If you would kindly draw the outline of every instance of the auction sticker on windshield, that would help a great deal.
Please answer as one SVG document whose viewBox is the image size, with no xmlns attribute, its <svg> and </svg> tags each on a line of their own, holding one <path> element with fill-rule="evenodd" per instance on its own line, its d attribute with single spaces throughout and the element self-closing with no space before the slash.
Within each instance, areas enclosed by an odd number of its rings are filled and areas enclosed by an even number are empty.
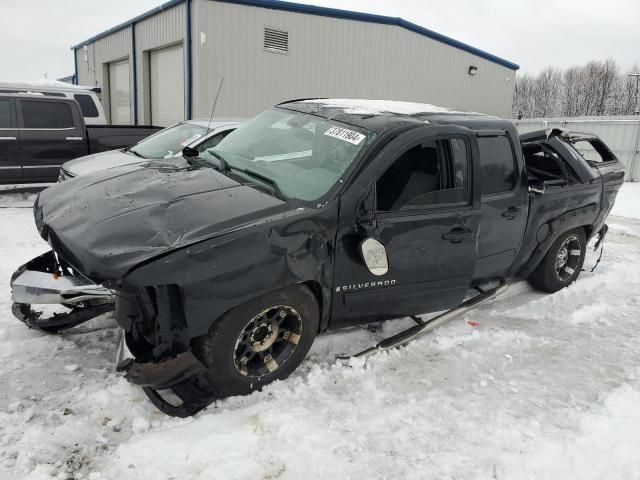
<svg viewBox="0 0 640 480">
<path fill-rule="evenodd" d="M 333 127 L 329 129 L 323 134 L 325 135 L 343 140 L 355 145 L 359 145 L 364 138 L 366 138 L 365 135 L 358 133 L 358 132 L 339 127 Z"/>
</svg>

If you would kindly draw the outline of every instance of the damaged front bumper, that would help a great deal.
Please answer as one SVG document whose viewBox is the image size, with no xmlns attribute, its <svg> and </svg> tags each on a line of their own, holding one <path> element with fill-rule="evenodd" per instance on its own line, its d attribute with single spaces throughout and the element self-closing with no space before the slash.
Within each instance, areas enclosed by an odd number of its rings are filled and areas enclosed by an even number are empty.
<svg viewBox="0 0 640 480">
<path fill-rule="evenodd" d="M 116 352 L 116 368 L 118 372 L 123 373 L 125 377 L 130 383 L 144 387 L 150 387 L 157 390 L 164 390 L 198 375 L 206 373 L 206 367 L 189 351 L 183 352 L 174 357 L 157 362 L 141 362 L 137 361 L 126 345 L 125 333 L 123 329 L 119 329 L 119 337 Z"/>
<path fill-rule="evenodd" d="M 169 340 L 154 347 L 154 355 L 137 358 L 128 348 L 126 340 L 127 331 L 120 326 L 116 352 L 116 369 L 131 383 L 142 387 L 146 395 L 157 408 L 169 415 L 183 417 L 192 415 L 212 402 L 216 397 L 207 380 L 207 368 L 190 352 L 186 329 L 176 329 L 175 319 L 170 315 L 177 295 L 166 287 L 155 287 L 158 311 L 153 314 L 157 340 Z M 12 310 L 14 315 L 28 326 L 49 333 L 57 333 L 85 322 L 97 316 L 114 310 L 116 295 L 110 290 L 94 283 L 78 273 L 57 256 L 53 250 L 33 259 L 16 270 L 11 279 L 13 305 Z M 35 305 L 59 305 L 67 308 L 67 312 L 48 315 L 33 309 Z M 122 306 L 127 304 L 127 295 L 121 291 Z M 177 349 L 170 348 L 166 345 L 171 345 Z"/>
<path fill-rule="evenodd" d="M 78 325 L 114 309 L 114 294 L 109 290 L 91 282 L 63 263 L 52 250 L 35 258 L 18 268 L 11 277 L 12 298 L 13 302 L 12 313 L 30 327 L 50 333 L 55 333 Z M 55 313 L 48 316 L 34 310 L 31 305 L 53 305 L 65 306 L 70 311 L 63 313 Z"/>
<path fill-rule="evenodd" d="M 116 370 L 123 375 L 130 383 L 143 387 L 143 391 L 154 405 L 163 412 L 169 415 L 183 418 L 193 415 L 211 403 L 215 398 L 206 377 L 207 369 L 190 351 L 180 353 L 173 357 L 158 361 L 141 361 L 136 359 L 127 346 L 125 329 L 119 328 L 116 352 Z"/>
</svg>

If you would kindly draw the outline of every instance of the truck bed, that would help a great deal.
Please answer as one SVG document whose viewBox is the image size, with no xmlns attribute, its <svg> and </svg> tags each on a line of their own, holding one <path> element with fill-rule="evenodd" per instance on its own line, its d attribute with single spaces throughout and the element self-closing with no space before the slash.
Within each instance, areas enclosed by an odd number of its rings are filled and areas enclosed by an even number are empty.
<svg viewBox="0 0 640 480">
<path fill-rule="evenodd" d="M 103 125 L 99 126 L 86 126 L 87 133 L 89 154 L 98 153 L 104 151 L 117 149 L 131 146 L 162 129 L 161 127 L 147 126 L 124 126 Z"/>
<path fill-rule="evenodd" d="M 604 227 L 604 220 L 611 209 L 616 195 L 624 180 L 624 166 L 597 137 L 566 133 L 560 130 L 534 132 L 522 135 L 521 140 L 529 182 L 530 196 L 526 232 L 518 255 L 511 272 L 526 278 L 538 264 L 560 233 L 579 227 L 585 228 L 587 239 L 591 238 Z M 586 137 L 602 150 L 603 161 L 599 163 L 587 161 L 571 144 L 579 138 L 581 142 Z"/>
</svg>

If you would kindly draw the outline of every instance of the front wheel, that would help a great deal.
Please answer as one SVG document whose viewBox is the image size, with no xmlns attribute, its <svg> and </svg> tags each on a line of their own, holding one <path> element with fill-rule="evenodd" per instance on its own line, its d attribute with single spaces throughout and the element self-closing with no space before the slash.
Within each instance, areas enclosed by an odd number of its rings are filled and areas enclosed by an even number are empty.
<svg viewBox="0 0 640 480">
<path fill-rule="evenodd" d="M 215 322 L 207 334 L 194 340 L 192 346 L 193 353 L 208 369 L 207 376 L 212 388 L 216 390 L 218 398 L 248 394 L 277 379 L 284 379 L 293 372 L 305 357 L 315 338 L 319 323 L 319 309 L 317 300 L 311 291 L 303 286 L 295 286 L 250 301 L 228 312 Z"/>
<path fill-rule="evenodd" d="M 586 250 L 586 237 L 583 229 L 579 228 L 562 234 L 552 245 L 546 255 L 528 279 L 532 286 L 538 289 L 551 293 L 555 292 L 569 285 L 577 279 L 582 269 L 585 258 Z"/>
</svg>

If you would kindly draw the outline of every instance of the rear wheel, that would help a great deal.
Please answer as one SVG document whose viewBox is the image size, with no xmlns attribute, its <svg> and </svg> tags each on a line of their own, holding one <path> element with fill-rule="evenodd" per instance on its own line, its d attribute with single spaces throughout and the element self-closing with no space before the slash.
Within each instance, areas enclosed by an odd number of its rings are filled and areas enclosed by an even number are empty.
<svg viewBox="0 0 640 480">
<path fill-rule="evenodd" d="M 305 286 L 295 286 L 248 302 L 230 311 L 215 323 L 207 334 L 194 340 L 192 346 L 193 353 L 208 369 L 208 381 L 218 394 L 219 398 L 228 396 L 248 394 L 277 379 L 284 379 L 293 372 L 305 357 L 315 338 L 319 323 L 319 308 L 315 297 Z"/>
<path fill-rule="evenodd" d="M 532 286 L 541 290 L 551 293 L 555 292 L 567 286 L 577 279 L 581 271 L 585 259 L 586 247 L 586 237 L 583 229 L 579 228 L 562 234 L 552 245 L 544 258 L 528 279 Z"/>
</svg>

